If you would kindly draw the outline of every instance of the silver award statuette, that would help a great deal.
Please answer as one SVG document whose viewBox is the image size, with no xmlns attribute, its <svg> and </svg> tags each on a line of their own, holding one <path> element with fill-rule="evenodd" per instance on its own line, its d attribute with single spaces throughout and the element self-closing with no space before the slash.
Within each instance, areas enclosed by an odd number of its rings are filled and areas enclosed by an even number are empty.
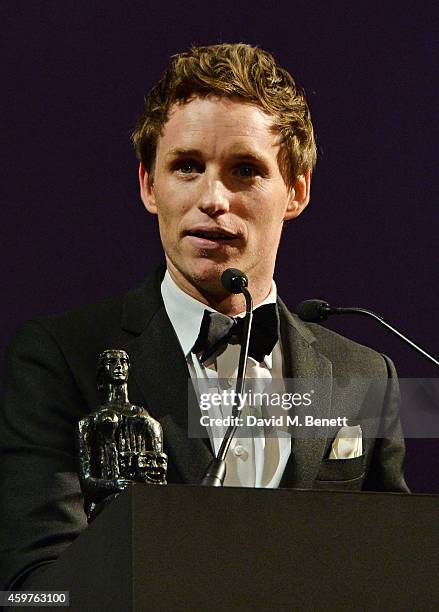
<svg viewBox="0 0 439 612">
<path fill-rule="evenodd" d="M 163 451 L 163 435 L 160 423 L 151 416 L 144 407 L 133 405 L 128 398 L 127 382 L 129 373 L 129 356 L 124 350 L 106 350 L 99 355 L 97 370 L 97 386 L 103 397 L 103 402 L 95 411 L 78 422 L 79 474 L 85 502 L 84 507 L 89 522 L 97 515 L 106 504 L 129 485 L 138 482 L 149 484 L 166 484 L 167 456 Z"/>
</svg>

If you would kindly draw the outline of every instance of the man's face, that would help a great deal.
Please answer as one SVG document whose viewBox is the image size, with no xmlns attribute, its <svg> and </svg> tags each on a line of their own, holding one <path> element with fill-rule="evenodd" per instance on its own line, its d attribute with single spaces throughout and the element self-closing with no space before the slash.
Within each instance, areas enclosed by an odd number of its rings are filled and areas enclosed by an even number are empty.
<svg viewBox="0 0 439 612">
<path fill-rule="evenodd" d="M 148 211 L 158 215 L 160 234 L 170 272 L 177 284 L 191 294 L 191 288 L 217 294 L 223 292 L 219 279 L 225 269 L 231 267 L 239 268 L 249 276 L 249 288 L 265 287 L 268 294 L 275 263 L 283 222 L 299 215 L 309 200 L 309 175 L 298 177 L 293 189 L 288 189 L 282 177 L 277 163 L 278 137 L 271 129 L 271 119 L 259 107 L 241 101 L 218 97 L 196 98 L 187 103 L 174 106 L 158 140 L 154 176 L 149 177 L 141 164 L 140 171 L 141 197 Z"/>
</svg>

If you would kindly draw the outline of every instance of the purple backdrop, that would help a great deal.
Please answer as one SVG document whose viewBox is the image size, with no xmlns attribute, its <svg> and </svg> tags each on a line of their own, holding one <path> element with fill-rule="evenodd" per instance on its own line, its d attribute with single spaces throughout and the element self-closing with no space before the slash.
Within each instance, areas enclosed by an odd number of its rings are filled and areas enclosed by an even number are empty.
<svg viewBox="0 0 439 612">
<path fill-rule="evenodd" d="M 2 194 L 1 221 L 3 298 L 0 354 L 18 324 L 26 318 L 52 313 L 118 293 L 138 282 L 162 257 L 155 219 L 146 215 L 138 197 L 136 160 L 128 139 L 145 94 L 162 73 L 170 55 L 192 45 L 242 41 L 265 47 L 296 76 L 307 92 L 316 127 L 320 155 L 313 182 L 311 204 L 303 216 L 286 228 L 278 259 L 276 280 L 282 297 L 292 307 L 304 298 L 323 297 L 337 304 L 371 307 L 434 353 L 438 352 L 437 275 L 438 258 L 436 145 L 438 141 L 437 20 L 433 3 L 382 2 L 256 2 L 252 1 L 166 2 L 114 1 L 94 3 L 75 0 L 31 2 L 3 1 L 0 8 L 3 41 L 1 50 Z M 393 357 L 401 376 L 437 377 L 437 369 L 368 320 L 336 319 L 330 326 Z M 437 440 L 408 440 L 408 481 L 414 490 L 439 492 L 439 445 Z"/>
</svg>

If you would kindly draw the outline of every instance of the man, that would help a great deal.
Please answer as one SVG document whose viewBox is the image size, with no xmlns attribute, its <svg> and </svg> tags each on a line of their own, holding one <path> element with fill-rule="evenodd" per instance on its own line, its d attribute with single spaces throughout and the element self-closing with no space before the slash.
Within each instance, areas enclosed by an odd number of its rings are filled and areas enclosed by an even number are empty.
<svg viewBox="0 0 439 612">
<path fill-rule="evenodd" d="M 77 474 L 77 460 L 74 442 L 77 422 L 99 405 L 94 376 L 98 354 L 107 349 L 125 350 L 130 358 L 129 398 L 132 403 L 145 406 L 163 427 L 165 451 L 169 456 L 168 482 L 199 483 L 219 443 L 209 427 L 204 439 L 188 438 L 187 392 L 189 380 L 235 379 L 239 348 L 236 336 L 209 354 L 200 330 L 212 311 L 234 318 L 245 310 L 242 296 L 228 293 L 219 280 L 224 269 L 235 267 L 246 273 L 256 309 L 269 310 L 276 320 L 267 350 L 248 359 L 250 377 L 270 380 L 309 377 L 323 381 L 320 396 L 312 406 L 313 416 L 326 417 L 341 409 L 353 420 L 358 419 L 366 394 L 346 395 L 332 384 L 336 377 L 389 380 L 378 402 L 384 425 L 382 438 L 356 439 L 357 453 L 343 455 L 334 432 L 318 437 L 260 437 L 233 446 L 229 454 L 227 484 L 250 486 L 365 489 L 407 491 L 402 474 L 404 447 L 400 438 L 395 373 L 390 360 L 315 324 L 303 324 L 277 297 L 272 275 L 283 224 L 294 219 L 307 207 L 316 152 L 310 114 L 303 94 L 286 71 L 278 67 L 270 54 L 245 44 L 199 47 L 174 57 L 168 70 L 149 95 L 133 139 L 140 162 L 140 195 L 147 211 L 157 216 L 168 271 L 158 270 L 125 296 L 61 315 L 26 323 L 18 333 L 7 355 L 5 402 L 1 414 L 3 525 L 7 527 L 2 584 L 12 579 L 16 589 L 58 555 L 87 526 Z"/>
</svg>

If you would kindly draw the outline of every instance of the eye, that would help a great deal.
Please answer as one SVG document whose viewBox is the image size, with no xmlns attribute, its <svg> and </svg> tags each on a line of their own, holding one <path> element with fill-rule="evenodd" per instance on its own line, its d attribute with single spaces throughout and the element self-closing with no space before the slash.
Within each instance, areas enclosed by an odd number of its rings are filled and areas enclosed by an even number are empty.
<svg viewBox="0 0 439 612">
<path fill-rule="evenodd" d="M 242 178 L 252 178 L 259 174 L 261 174 L 260 173 L 257 168 L 250 164 L 240 164 L 234 171 L 234 173 L 238 176 Z"/>
<path fill-rule="evenodd" d="M 176 163 L 174 167 L 175 170 L 182 174 L 190 175 L 196 172 L 200 172 L 200 165 L 192 160 L 181 160 Z"/>
<path fill-rule="evenodd" d="M 179 169 L 182 173 L 187 174 L 192 173 L 192 172 L 194 168 L 193 164 L 189 162 L 184 162 L 184 163 L 180 165 Z"/>
</svg>

